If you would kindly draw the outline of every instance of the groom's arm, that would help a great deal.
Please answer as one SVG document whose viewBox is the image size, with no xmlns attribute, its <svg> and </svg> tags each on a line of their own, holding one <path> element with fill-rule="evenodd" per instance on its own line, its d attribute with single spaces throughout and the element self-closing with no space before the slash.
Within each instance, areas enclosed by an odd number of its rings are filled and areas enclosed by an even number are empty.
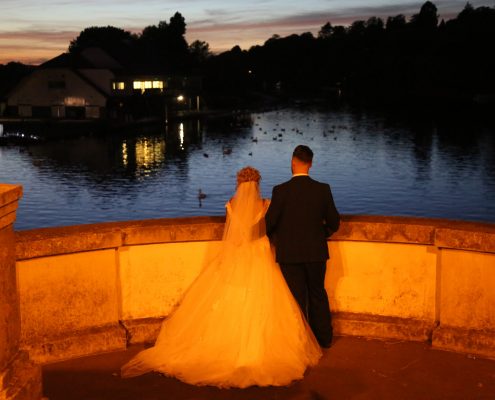
<svg viewBox="0 0 495 400">
<path fill-rule="evenodd" d="M 280 215 L 281 208 L 280 204 L 281 200 L 280 192 L 277 186 L 275 186 L 272 191 L 272 197 L 267 211 L 265 215 L 266 231 L 268 237 L 271 238 L 276 228 L 277 223 Z"/>
<path fill-rule="evenodd" d="M 326 208 L 325 225 L 327 229 L 328 235 L 329 238 L 333 233 L 337 231 L 340 225 L 340 216 L 336 208 L 333 198 L 331 190 L 329 185 L 326 185 L 327 188 L 325 196 L 326 196 Z"/>
</svg>

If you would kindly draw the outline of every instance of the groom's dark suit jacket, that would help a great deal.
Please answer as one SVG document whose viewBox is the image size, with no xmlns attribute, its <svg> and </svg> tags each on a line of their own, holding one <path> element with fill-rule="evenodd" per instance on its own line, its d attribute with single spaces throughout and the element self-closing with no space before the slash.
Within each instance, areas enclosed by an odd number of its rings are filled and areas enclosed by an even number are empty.
<svg viewBox="0 0 495 400">
<path fill-rule="evenodd" d="M 333 232 L 337 231 L 340 223 L 340 216 L 335 206 L 331 190 L 329 185 L 314 180 L 308 176 L 295 176 L 290 180 L 273 188 L 272 199 L 265 217 L 267 235 L 275 246 L 277 263 L 302 263 L 326 261 L 329 257 L 327 239 Z"/>
</svg>

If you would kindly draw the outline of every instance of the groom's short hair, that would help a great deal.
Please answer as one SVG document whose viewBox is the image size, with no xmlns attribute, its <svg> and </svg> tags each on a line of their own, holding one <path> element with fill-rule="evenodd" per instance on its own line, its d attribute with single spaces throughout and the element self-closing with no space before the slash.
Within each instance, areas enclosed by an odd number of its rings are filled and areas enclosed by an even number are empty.
<svg viewBox="0 0 495 400">
<path fill-rule="evenodd" d="M 299 145 L 294 149 L 293 153 L 293 157 L 294 157 L 307 164 L 311 163 L 313 158 L 313 153 L 311 149 L 308 146 L 304 145 Z"/>
</svg>

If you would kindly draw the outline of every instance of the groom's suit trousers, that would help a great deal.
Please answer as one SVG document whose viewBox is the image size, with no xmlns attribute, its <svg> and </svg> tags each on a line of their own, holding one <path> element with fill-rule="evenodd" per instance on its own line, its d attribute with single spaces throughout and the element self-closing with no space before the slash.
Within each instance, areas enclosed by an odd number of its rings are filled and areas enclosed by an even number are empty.
<svg viewBox="0 0 495 400">
<path fill-rule="evenodd" d="M 324 285 L 324 280 L 326 269 L 326 262 L 313 262 L 311 263 L 298 263 L 280 264 L 281 269 L 288 286 L 306 318 L 318 342 L 324 347 L 328 347 L 331 343 L 333 335 L 330 309 L 327 294 Z"/>
</svg>

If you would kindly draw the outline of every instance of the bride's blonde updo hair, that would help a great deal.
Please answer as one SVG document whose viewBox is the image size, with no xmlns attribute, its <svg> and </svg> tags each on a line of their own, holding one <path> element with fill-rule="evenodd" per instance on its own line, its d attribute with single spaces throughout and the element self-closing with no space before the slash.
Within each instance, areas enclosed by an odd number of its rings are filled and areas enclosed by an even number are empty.
<svg viewBox="0 0 495 400">
<path fill-rule="evenodd" d="M 261 176 L 258 170 L 250 166 L 248 166 L 243 168 L 237 172 L 237 185 L 240 185 L 241 183 L 248 182 L 252 181 L 253 182 L 259 183 Z"/>
</svg>

